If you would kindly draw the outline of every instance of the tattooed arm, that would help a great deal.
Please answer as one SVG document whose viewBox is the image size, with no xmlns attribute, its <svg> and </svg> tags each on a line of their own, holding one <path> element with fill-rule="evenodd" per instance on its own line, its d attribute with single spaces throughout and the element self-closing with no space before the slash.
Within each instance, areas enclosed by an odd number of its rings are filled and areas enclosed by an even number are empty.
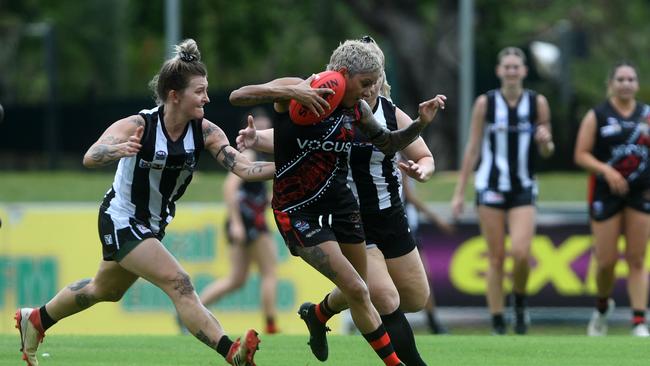
<svg viewBox="0 0 650 366">
<path fill-rule="evenodd" d="M 437 95 L 436 97 L 419 104 L 419 117 L 406 127 L 395 131 L 390 131 L 386 128 L 382 126 L 376 121 L 368 104 L 362 100 L 358 103 L 361 114 L 361 119 L 359 127 L 375 146 L 388 155 L 392 154 L 404 148 L 419 137 L 424 128 L 430 124 L 439 109 L 444 109 L 446 97 L 442 95 Z"/>
<path fill-rule="evenodd" d="M 213 123 L 205 119 L 202 124 L 205 147 L 221 165 L 244 180 L 249 181 L 255 181 L 271 179 L 275 172 L 275 164 L 272 162 L 251 161 L 236 149 L 230 145 L 228 139 L 223 131 Z"/>
<path fill-rule="evenodd" d="M 248 106 L 266 103 L 274 103 L 274 107 L 276 111 L 281 113 L 287 111 L 291 99 L 294 99 L 317 115 L 319 115 L 324 112 L 325 108 L 329 108 L 329 104 L 324 98 L 335 91 L 328 88 L 311 88 L 311 83 L 318 75 L 313 75 L 305 80 L 299 78 L 291 77 L 279 78 L 264 84 L 244 86 L 232 92 L 229 98 L 231 104 L 238 106 Z"/>
<path fill-rule="evenodd" d="M 112 124 L 92 146 L 88 150 L 85 154 L 83 160 L 83 166 L 90 168 L 94 168 L 106 165 L 123 157 L 132 156 L 136 155 L 140 151 L 141 147 L 140 141 L 144 130 L 145 121 L 143 117 L 139 115 L 134 115 L 129 117 L 119 120 Z"/>
</svg>

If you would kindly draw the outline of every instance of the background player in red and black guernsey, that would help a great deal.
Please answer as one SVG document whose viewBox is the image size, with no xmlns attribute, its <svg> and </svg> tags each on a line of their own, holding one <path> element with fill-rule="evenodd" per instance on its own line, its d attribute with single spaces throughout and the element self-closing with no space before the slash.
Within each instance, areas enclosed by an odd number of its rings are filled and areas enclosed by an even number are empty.
<svg viewBox="0 0 650 366">
<path fill-rule="evenodd" d="M 340 106 L 326 119 L 311 126 L 299 126 L 292 123 L 286 113 L 290 98 L 294 98 L 319 113 L 326 102 L 319 94 L 332 92 L 325 89 L 316 94 L 309 86 L 313 76 L 305 81 L 294 78 L 277 79 L 269 83 L 242 87 L 231 94 L 233 104 L 248 105 L 263 102 L 273 102 L 279 115 L 272 135 L 264 137 L 275 143 L 276 176 L 274 182 L 273 206 L 278 226 L 289 248 L 338 286 L 348 301 L 356 325 L 387 365 L 399 364 L 399 359 L 392 350 L 390 338 L 385 331 L 378 313 L 371 303 L 365 281 L 366 259 L 363 230 L 356 201 L 346 182 L 347 170 L 347 155 L 354 136 L 353 126 L 358 126 L 380 148 L 388 153 L 393 153 L 414 140 L 430 121 L 423 119 L 411 125 L 409 129 L 391 132 L 377 124 L 368 105 L 360 99 L 367 97 L 380 75 L 382 68 L 381 61 L 366 44 L 355 40 L 343 42 L 333 53 L 327 69 L 340 71 L 346 79 L 346 94 Z M 430 110 L 437 108 L 437 101 L 428 101 L 423 108 Z M 307 325 L 325 329 L 323 322 L 316 321 Z M 323 352 L 316 352 L 317 358 L 324 360 L 327 356 L 326 348 Z M 317 340 L 311 337 L 312 351 Z M 314 315 L 313 307 L 305 311 Z"/>
<path fill-rule="evenodd" d="M 327 311 L 321 311 L 321 304 L 315 305 L 306 302 L 301 308 L 300 313 L 307 323 L 311 334 L 310 343 L 312 350 L 316 357 L 322 360 L 327 359 L 327 346 L 325 336 L 325 328 L 324 323 L 328 317 L 323 314 Z M 278 133 L 269 131 L 256 131 L 254 126 L 250 126 L 246 129 L 241 131 L 238 140 L 238 147 L 243 148 L 251 147 L 265 151 L 269 151 L 273 146 L 273 140 L 278 138 Z M 444 105 L 444 99 L 439 98 L 425 102 L 422 106 L 422 120 L 431 121 L 436 109 Z M 373 102 L 373 105 L 376 100 L 376 92 L 372 92 L 363 97 Z M 361 138 L 362 131 L 354 131 L 355 141 Z M 391 336 L 394 345 L 404 341 L 403 337 L 398 337 L 393 340 Z M 406 353 L 398 354 L 399 358 L 414 357 L 410 352 L 405 356 Z M 343 308 L 347 307 L 344 296 L 341 296 Z M 412 121 L 407 116 L 409 122 L 402 124 L 407 127 Z M 376 121 L 386 128 L 386 123 L 383 121 Z M 392 157 L 395 151 L 390 151 L 386 153 Z M 386 130 L 396 130 L 392 125 Z M 408 350 L 414 350 L 417 357 L 417 351 L 414 347 Z M 405 318 L 403 319 L 408 329 L 408 323 Z M 373 89 L 382 83 L 373 85 Z M 313 315 L 318 312 L 318 319 Z M 382 318 L 387 326 L 386 320 L 383 316 Z M 364 230 L 368 228 L 364 224 Z M 381 257 L 383 267 L 385 266 Z M 394 304 L 399 303 L 398 299 Z M 364 141 L 370 142 L 364 138 Z M 278 147 L 276 143 L 276 152 Z M 394 307 L 391 311 L 395 311 Z M 320 332 L 317 336 L 314 335 Z"/>
<path fill-rule="evenodd" d="M 504 299 L 503 290 L 506 230 L 510 236 L 512 245 L 511 254 L 513 262 L 512 289 L 515 317 L 514 331 L 518 334 L 526 334 L 530 318 L 526 308 L 526 289 L 530 267 L 530 249 L 535 230 L 535 225 L 537 186 L 534 175 L 534 162 L 538 153 L 543 157 L 549 157 L 554 149 L 551 132 L 550 111 L 546 97 L 522 87 L 527 73 L 524 52 L 514 47 L 508 47 L 499 52 L 497 59 L 496 73 L 500 81 L 501 87 L 481 95 L 476 99 L 473 109 L 470 132 L 458 180 L 451 203 L 453 216 L 457 218 L 463 212 L 465 188 L 471 172 L 476 165 L 474 177 L 477 211 L 482 234 L 488 245 L 489 266 L 486 274 L 488 307 L 492 318 L 493 334 L 505 334 L 506 328 L 504 317 Z"/>
<path fill-rule="evenodd" d="M 89 149 L 84 157 L 84 166 L 93 168 L 119 161 L 115 179 L 100 208 L 99 221 L 99 233 L 103 251 L 103 259 L 94 278 L 81 280 L 66 287 L 40 309 L 22 308 L 16 314 L 24 359 L 31 365 L 37 365 L 36 351 L 45 331 L 59 320 L 84 310 L 99 302 L 118 301 L 133 283 L 141 277 L 156 285 L 170 297 L 185 327 L 202 342 L 222 355 L 228 363 L 235 365 L 254 365 L 253 357 L 259 342 L 256 331 L 250 329 L 244 337 L 232 342 L 214 316 L 201 304 L 187 273 L 161 243 L 165 227 L 175 215 L 175 201 L 181 197 L 190 181 L 200 152 L 205 149 L 226 168 L 245 179 L 271 179 L 275 164 L 264 162 L 251 162 L 230 145 L 222 130 L 204 117 L 203 106 L 209 102 L 207 74 L 195 40 L 186 40 L 176 47 L 177 55 L 166 61 L 152 82 L 160 106 L 114 122 Z"/>
<path fill-rule="evenodd" d="M 277 279 L 276 275 L 277 253 L 277 248 L 268 228 L 266 214 L 270 199 L 267 184 L 263 182 L 246 182 L 233 173 L 229 173 L 224 182 L 223 195 L 228 211 L 225 228 L 230 246 L 230 267 L 228 275 L 218 279 L 205 287 L 199 295 L 202 303 L 207 306 L 217 301 L 225 295 L 239 289 L 245 284 L 249 274 L 249 270 L 253 262 L 257 265 L 260 278 L 260 294 L 262 309 L 266 326 L 265 333 L 272 334 L 277 332 L 276 319 L 276 297 Z M 271 127 L 271 120 L 267 113 L 261 108 L 256 108 L 251 111 L 257 125 Z M 252 160 L 257 160 L 255 151 L 251 150 L 241 152 Z"/>
<path fill-rule="evenodd" d="M 594 247 L 594 253 L 597 264 L 596 276 L 597 294 L 596 309 L 593 313 L 587 329 L 588 335 L 601 336 L 607 334 L 607 317 L 613 309 L 614 303 L 610 298 L 615 280 L 614 269 L 619 260 L 618 241 L 622 234 L 626 243 L 624 256 L 628 266 L 627 286 L 632 312 L 632 335 L 645 337 L 650 336 L 645 318 L 648 296 L 648 274 L 645 264 L 647 245 L 650 235 L 650 106 L 635 99 L 640 86 L 636 68 L 628 62 L 622 62 L 615 65 L 608 76 L 608 99 L 589 111 L 582 120 L 575 148 L 575 163 L 592 173 L 589 184 L 589 210 Z"/>
</svg>

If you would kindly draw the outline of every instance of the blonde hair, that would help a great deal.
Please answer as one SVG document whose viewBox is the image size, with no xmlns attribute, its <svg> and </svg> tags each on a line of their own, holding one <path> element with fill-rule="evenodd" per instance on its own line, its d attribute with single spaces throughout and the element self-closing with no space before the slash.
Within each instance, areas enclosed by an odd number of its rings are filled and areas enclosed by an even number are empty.
<svg viewBox="0 0 650 366">
<path fill-rule="evenodd" d="M 383 68 L 383 61 L 377 53 L 373 51 L 371 47 L 366 43 L 356 40 L 346 40 L 335 49 L 332 54 L 329 62 L 326 68 L 328 70 L 338 70 L 345 67 L 352 77 L 357 74 L 380 72 Z"/>
<path fill-rule="evenodd" d="M 382 74 L 380 78 L 382 81 L 382 86 L 380 87 L 379 94 L 390 100 L 391 87 L 387 80 L 385 69 L 385 57 L 383 52 L 379 46 L 376 42 L 372 37 L 366 35 L 361 38 L 360 41 L 368 45 L 368 47 L 380 57 L 382 66 Z"/>
<path fill-rule="evenodd" d="M 149 85 L 153 92 L 156 100 L 157 105 L 162 105 L 166 100 L 169 91 L 174 90 L 180 91 L 184 89 L 188 86 L 190 78 L 194 76 L 207 76 L 207 70 L 205 66 L 201 61 L 201 55 L 195 40 L 191 39 L 187 39 L 174 46 L 175 54 L 172 58 L 165 61 L 162 66 L 158 74 L 154 76 Z"/>
</svg>

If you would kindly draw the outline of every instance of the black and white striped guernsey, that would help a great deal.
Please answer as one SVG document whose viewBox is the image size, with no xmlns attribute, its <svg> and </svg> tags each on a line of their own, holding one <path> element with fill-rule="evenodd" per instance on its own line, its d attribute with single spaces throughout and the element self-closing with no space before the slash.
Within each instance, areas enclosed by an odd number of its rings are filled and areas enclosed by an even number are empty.
<svg viewBox="0 0 650 366">
<path fill-rule="evenodd" d="M 349 155 L 348 184 L 359 202 L 361 213 L 375 213 L 391 207 L 401 206 L 401 174 L 397 165 L 397 158 L 395 154 L 385 155 L 366 138 L 361 131 L 356 131 L 355 139 Z M 373 112 L 377 122 L 392 131 L 397 130 L 396 111 L 395 105 L 388 99 L 380 96 Z"/>
<path fill-rule="evenodd" d="M 120 159 L 111 189 L 105 195 L 102 206 L 111 217 L 116 225 L 115 230 L 129 226 L 129 220 L 133 218 L 139 222 L 146 223 L 154 233 L 162 232 L 175 215 L 175 203 L 184 193 L 190 182 L 201 152 L 204 148 L 201 120 L 191 120 L 182 135 L 175 141 L 170 138 L 165 128 L 163 117 L 163 106 L 147 110 L 138 112 L 145 120 L 144 132 L 141 140 L 142 148 L 136 156 L 126 157 Z"/>
<path fill-rule="evenodd" d="M 536 152 L 533 139 L 536 126 L 537 115 L 536 92 L 525 88 L 516 106 L 511 108 L 498 89 L 487 91 L 487 108 L 481 145 L 480 160 L 475 171 L 475 187 L 477 191 L 488 189 L 503 192 L 516 192 L 534 185 L 534 160 Z"/>
</svg>

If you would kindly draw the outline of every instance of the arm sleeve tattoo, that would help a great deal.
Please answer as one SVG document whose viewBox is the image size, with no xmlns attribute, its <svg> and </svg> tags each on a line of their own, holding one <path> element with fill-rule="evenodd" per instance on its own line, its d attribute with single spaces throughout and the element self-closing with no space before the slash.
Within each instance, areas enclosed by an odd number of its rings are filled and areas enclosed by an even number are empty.
<svg viewBox="0 0 650 366">
<path fill-rule="evenodd" d="M 218 131 L 218 129 L 214 124 L 210 123 L 209 123 L 206 128 L 203 129 L 203 136 L 204 142 L 206 142 L 209 136 L 214 133 Z"/>
<path fill-rule="evenodd" d="M 236 154 L 231 151 L 226 150 L 227 147 L 230 147 L 230 145 L 222 145 L 219 150 L 216 156 L 217 160 L 220 154 L 223 153 L 223 157 L 221 161 L 222 165 L 227 169 L 230 171 L 233 171 L 237 163 L 235 158 Z"/>
<path fill-rule="evenodd" d="M 366 117 L 362 117 L 361 121 L 358 125 L 360 129 L 370 140 L 370 141 L 386 155 L 391 155 L 403 149 L 420 136 L 420 134 L 428 124 L 421 122 L 419 118 L 414 121 L 409 126 L 399 130 L 391 131 L 380 125 L 371 113 Z"/>
<path fill-rule="evenodd" d="M 92 147 L 89 152 L 90 158 L 97 163 L 101 165 L 105 165 L 110 163 L 120 158 L 119 151 L 118 147 L 116 145 L 125 141 L 116 137 L 109 135 L 101 139 L 98 144 Z"/>
</svg>

